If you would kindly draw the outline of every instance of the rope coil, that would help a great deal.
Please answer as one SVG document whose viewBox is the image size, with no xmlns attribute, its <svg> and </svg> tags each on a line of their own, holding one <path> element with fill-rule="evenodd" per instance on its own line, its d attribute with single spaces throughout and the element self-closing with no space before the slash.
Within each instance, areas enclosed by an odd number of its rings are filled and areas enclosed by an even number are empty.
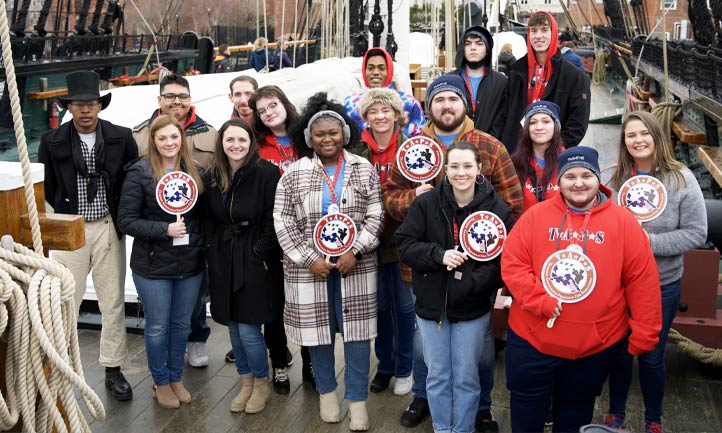
<svg viewBox="0 0 722 433">
<path fill-rule="evenodd" d="M 678 351 L 684 354 L 703 363 L 710 364 L 716 367 L 722 367 L 722 349 L 714 349 L 705 347 L 684 336 L 674 329 L 671 328 L 668 336 L 671 340 L 678 344 Z"/>
<path fill-rule="evenodd" d="M 78 390 L 91 415 L 98 420 L 105 419 L 105 410 L 98 396 L 85 382 L 82 368 L 75 324 L 75 311 L 73 295 L 75 288 L 75 282 L 71 272 L 61 265 L 17 243 L 11 243 L 11 249 L 0 248 L 0 309 L 0 332 L 8 331 L 8 360 L 6 370 L 8 394 L 6 401 L 0 394 L 0 430 L 9 429 L 17 423 L 19 413 L 22 417 L 24 431 L 50 431 L 54 428 L 59 432 L 91 432 L 74 394 L 74 387 Z M 69 431 L 57 406 L 59 400 L 63 406 L 69 421 Z M 43 366 L 46 359 L 51 364 L 50 373 L 46 376 Z M 38 393 L 41 398 L 36 407 L 36 397 Z"/>
<path fill-rule="evenodd" d="M 74 302 L 75 282 L 71 273 L 61 265 L 44 257 L 38 214 L 32 180 L 19 96 L 13 61 L 5 0 L 0 0 L 0 38 L 12 113 L 23 179 L 27 210 L 29 214 L 34 251 L 11 241 L 9 236 L 4 237 L 0 249 L 0 336 L 4 335 L 8 344 L 5 369 L 7 396 L 0 394 L 0 430 L 10 430 L 22 416 L 23 431 L 68 433 L 66 423 L 58 407 L 58 402 L 65 408 L 70 432 L 91 432 L 72 389 L 77 388 L 91 415 L 98 420 L 105 419 L 105 410 L 99 398 L 84 380 L 78 343 Z M 52 366 L 47 377 L 44 370 L 46 359 Z"/>
</svg>

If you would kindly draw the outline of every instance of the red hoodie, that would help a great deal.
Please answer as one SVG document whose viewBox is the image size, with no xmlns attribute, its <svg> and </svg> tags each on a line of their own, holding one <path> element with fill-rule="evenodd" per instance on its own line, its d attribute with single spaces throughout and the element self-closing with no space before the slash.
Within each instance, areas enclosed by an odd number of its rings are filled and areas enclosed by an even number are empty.
<svg viewBox="0 0 722 433">
<path fill-rule="evenodd" d="M 266 134 L 264 141 L 260 145 L 257 152 L 261 158 L 270 162 L 278 167 L 282 176 L 286 167 L 297 160 L 298 158 L 292 145 L 285 147 L 280 145 L 276 137 L 272 134 Z"/>
<path fill-rule="evenodd" d="M 380 149 L 368 127 L 363 132 L 361 140 L 364 143 L 369 147 L 371 159 L 371 162 L 380 178 L 380 185 L 384 185 L 387 174 L 391 169 L 395 162 L 396 151 L 397 152 L 400 129 L 397 128 L 394 132 L 391 138 L 384 149 Z"/>
<path fill-rule="evenodd" d="M 536 57 L 535 52 L 531 43 L 531 37 L 529 29 L 527 27 L 527 47 L 528 71 L 527 75 L 528 79 L 527 106 L 541 99 L 547 84 L 551 78 L 553 70 L 552 68 L 551 59 L 558 51 L 558 26 L 553 16 L 547 12 L 543 11 L 539 11 L 534 14 L 546 14 L 550 21 L 551 38 L 549 47 L 547 51 L 544 65 L 540 65 Z"/>
<path fill-rule="evenodd" d="M 569 211 L 560 193 L 551 199 L 533 206 L 520 217 L 505 242 L 501 261 L 503 279 L 514 297 L 509 316 L 509 326 L 521 337 L 542 353 L 567 359 L 579 359 L 599 352 L 622 340 L 631 327 L 628 348 L 629 353 L 636 355 L 652 350 L 656 346 L 661 325 L 661 293 L 658 273 L 649 242 L 639 224 L 628 212 L 608 199 L 592 209 L 586 232 L 586 253 L 596 269 L 596 284 L 590 295 L 581 302 L 563 304 L 562 311 L 552 328 L 547 328 L 547 320 L 552 317 L 557 301 L 545 291 L 540 278 L 544 261 L 558 249 L 564 249 L 571 244 L 569 237 L 584 236 L 580 231 L 585 216 Z M 566 212 L 565 228 L 570 222 L 574 230 L 558 229 Z M 613 192 L 601 185 L 600 190 L 610 198 Z"/>
<path fill-rule="evenodd" d="M 387 74 L 385 82 L 383 83 L 383 87 L 388 88 L 391 83 L 393 78 L 394 70 L 393 60 L 390 54 L 382 48 L 375 47 L 368 50 L 364 55 L 362 64 L 363 66 L 362 70 L 362 74 L 364 81 L 365 87 L 370 87 L 366 74 L 366 67 L 369 55 L 369 53 L 374 52 L 373 56 L 378 56 L 377 51 L 381 52 L 384 56 L 386 61 L 387 70 Z"/>
<path fill-rule="evenodd" d="M 527 178 L 522 186 L 524 202 L 524 212 L 539 202 L 537 193 L 535 188 L 544 188 L 543 199 L 547 201 L 559 193 L 557 170 L 555 169 L 552 177 L 548 185 L 542 185 L 538 187 L 533 183 L 531 178 Z M 537 183 L 541 182 L 543 175 L 543 169 L 539 165 L 533 155 L 530 159 L 530 163 L 534 169 Z M 564 148 L 561 148 L 560 153 L 564 151 Z"/>
</svg>

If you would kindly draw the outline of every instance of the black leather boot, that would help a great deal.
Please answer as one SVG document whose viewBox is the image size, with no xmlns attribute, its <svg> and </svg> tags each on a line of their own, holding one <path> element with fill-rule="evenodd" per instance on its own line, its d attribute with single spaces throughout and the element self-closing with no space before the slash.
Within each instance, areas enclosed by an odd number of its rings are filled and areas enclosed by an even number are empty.
<svg viewBox="0 0 722 433">
<path fill-rule="evenodd" d="M 133 389 L 120 370 L 120 367 L 106 367 L 105 372 L 105 387 L 111 391 L 113 398 L 119 401 L 127 401 L 132 399 L 133 395 Z"/>
</svg>

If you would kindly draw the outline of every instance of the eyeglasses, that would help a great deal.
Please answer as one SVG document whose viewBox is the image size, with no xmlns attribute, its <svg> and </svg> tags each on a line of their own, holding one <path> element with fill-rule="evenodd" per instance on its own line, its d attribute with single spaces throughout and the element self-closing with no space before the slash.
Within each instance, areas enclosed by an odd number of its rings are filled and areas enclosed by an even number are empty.
<svg viewBox="0 0 722 433">
<path fill-rule="evenodd" d="M 267 108 L 259 108 L 255 111 L 258 117 L 262 117 L 267 114 L 271 112 L 275 112 L 279 104 L 279 102 L 275 101 L 270 103 L 265 107 Z"/>
<path fill-rule="evenodd" d="M 184 103 L 189 102 L 191 97 L 190 94 L 178 94 L 169 93 L 165 94 L 160 95 L 164 100 L 166 102 L 170 103 L 174 102 L 176 98 L 182 103 Z"/>
<path fill-rule="evenodd" d="M 90 100 L 88 101 L 71 101 L 70 104 L 74 107 L 81 108 L 94 108 L 99 105 L 101 105 L 99 101 Z"/>
</svg>

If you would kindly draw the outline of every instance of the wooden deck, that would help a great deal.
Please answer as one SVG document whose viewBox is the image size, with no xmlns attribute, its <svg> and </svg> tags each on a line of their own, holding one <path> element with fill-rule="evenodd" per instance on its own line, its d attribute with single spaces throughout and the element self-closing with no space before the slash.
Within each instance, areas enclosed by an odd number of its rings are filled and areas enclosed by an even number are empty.
<svg viewBox="0 0 722 433">
<path fill-rule="evenodd" d="M 294 364 L 289 370 L 292 387 L 289 395 L 281 395 L 274 393 L 266 409 L 258 415 L 232 414 L 228 407 L 241 386 L 234 365 L 224 362 L 224 356 L 230 346 L 227 328 L 209 320 L 212 330 L 208 345 L 210 362 L 208 367 L 199 369 L 186 366 L 183 379 L 193 397 L 193 402 L 176 410 L 164 409 L 154 401 L 151 392 L 152 381 L 147 367 L 143 335 L 129 334 L 130 362 L 123 372 L 134 387 L 134 399 L 129 402 L 116 402 L 104 386 L 104 369 L 97 364 L 99 332 L 94 330 L 79 330 L 79 336 L 86 378 L 105 403 L 107 418 L 103 421 L 93 421 L 90 426 L 94 432 L 157 433 L 205 432 L 210 433 L 298 433 L 303 432 L 314 433 L 349 432 L 347 418 L 338 424 L 323 424 L 318 415 L 318 395 L 310 386 L 301 384 L 301 360 L 297 347 L 291 347 L 294 357 Z M 666 432 L 722 432 L 722 371 L 716 371 L 716 378 L 708 374 L 694 361 L 676 353 L 676 346 L 672 345 L 667 350 L 668 374 L 669 379 L 665 402 L 664 428 Z M 372 432 L 433 432 L 429 418 L 417 428 L 409 429 L 399 425 L 399 416 L 411 399 L 411 395 L 397 396 L 389 390 L 379 394 L 369 393 L 368 405 Z M 503 351 L 497 359 L 495 387 L 493 393 L 494 410 L 502 432 L 510 431 L 508 392 L 505 385 Z M 642 431 L 643 407 L 640 391 L 635 379 L 629 401 L 628 417 L 635 431 Z M 337 343 L 337 376 L 339 380 L 338 395 L 343 394 L 343 366 L 341 345 Z M 606 393 L 598 400 L 595 421 L 601 422 L 606 406 Z M 348 402 L 344 400 L 341 407 L 343 416 L 348 412 Z M 372 354 L 371 378 L 375 371 L 375 358 Z"/>
</svg>

